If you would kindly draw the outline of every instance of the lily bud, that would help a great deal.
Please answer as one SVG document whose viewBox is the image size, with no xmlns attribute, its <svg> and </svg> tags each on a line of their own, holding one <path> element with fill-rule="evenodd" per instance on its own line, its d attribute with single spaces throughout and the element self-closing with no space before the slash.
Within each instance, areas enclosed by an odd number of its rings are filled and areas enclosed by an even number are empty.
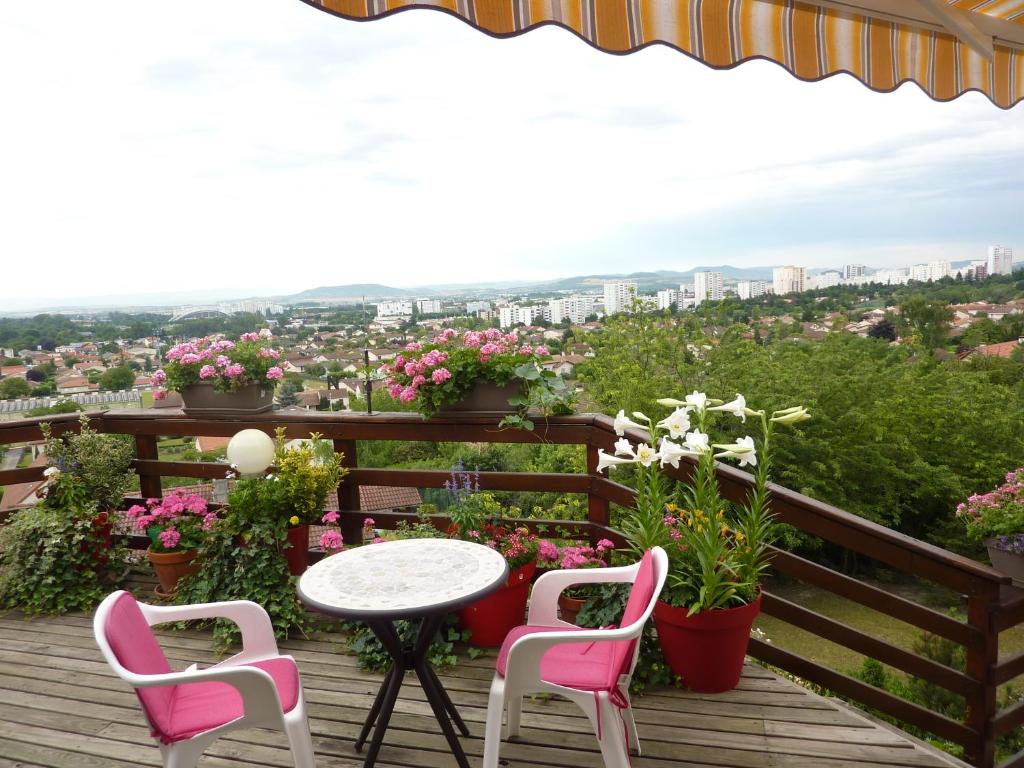
<svg viewBox="0 0 1024 768">
<path fill-rule="evenodd" d="M 789 412 L 782 415 L 774 416 L 770 421 L 782 425 L 793 425 L 812 418 L 808 411 L 802 407 L 789 410 Z"/>
</svg>

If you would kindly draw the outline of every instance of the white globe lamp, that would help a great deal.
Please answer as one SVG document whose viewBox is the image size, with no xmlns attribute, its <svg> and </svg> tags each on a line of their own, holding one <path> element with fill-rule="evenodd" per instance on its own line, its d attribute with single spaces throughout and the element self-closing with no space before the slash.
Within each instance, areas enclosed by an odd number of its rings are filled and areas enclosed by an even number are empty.
<svg viewBox="0 0 1024 768">
<path fill-rule="evenodd" d="M 239 432 L 232 437 L 227 448 L 227 459 L 236 468 L 240 475 L 253 475 L 261 473 L 273 464 L 275 456 L 275 445 L 273 440 L 263 431 L 255 429 L 246 429 Z"/>
</svg>

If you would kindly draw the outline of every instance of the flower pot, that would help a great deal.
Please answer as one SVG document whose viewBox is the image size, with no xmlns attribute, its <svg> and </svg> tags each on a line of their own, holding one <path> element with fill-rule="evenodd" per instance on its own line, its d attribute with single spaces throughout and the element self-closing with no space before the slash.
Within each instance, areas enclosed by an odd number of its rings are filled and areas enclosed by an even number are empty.
<svg viewBox="0 0 1024 768">
<path fill-rule="evenodd" d="M 224 392 L 218 391 L 210 383 L 202 382 L 184 388 L 181 392 L 184 413 L 191 416 L 230 416 L 249 415 L 269 411 L 273 406 L 274 388 L 272 384 L 253 383 L 241 386 L 236 390 Z"/>
<path fill-rule="evenodd" d="M 458 402 L 441 406 L 440 412 L 510 412 L 515 409 L 507 403 L 510 398 L 522 394 L 522 386 L 520 381 L 515 380 L 505 385 L 499 385 L 483 380 L 478 380 L 473 385 L 464 399 Z"/>
<path fill-rule="evenodd" d="M 309 540 L 309 524 L 301 524 L 287 530 L 287 541 L 290 546 L 284 549 L 283 553 L 288 565 L 289 572 L 296 577 L 303 574 L 307 568 L 308 562 Z"/>
<path fill-rule="evenodd" d="M 752 626 L 760 610 L 761 600 L 760 593 L 754 602 L 734 608 L 707 611 L 687 616 L 687 609 L 674 607 L 661 601 L 656 602 L 654 618 L 661 648 L 667 664 L 690 690 L 705 693 L 718 693 L 733 689 L 739 682 Z"/>
<path fill-rule="evenodd" d="M 563 593 L 558 596 L 558 604 L 560 611 L 560 618 L 567 623 L 576 624 L 576 617 L 587 600 L 567 596 Z"/>
<path fill-rule="evenodd" d="M 185 576 L 197 572 L 199 566 L 196 560 L 198 551 L 194 549 L 164 553 L 147 551 L 147 556 L 155 571 L 159 581 L 159 585 L 154 592 L 160 597 L 168 597 L 174 594 L 177 588 L 179 580 Z"/>
<path fill-rule="evenodd" d="M 470 633 L 468 641 L 472 646 L 490 648 L 500 646 L 509 632 L 524 622 L 529 591 L 531 580 L 536 569 L 536 562 L 533 561 L 511 572 L 505 586 L 459 611 L 460 627 Z"/>
<path fill-rule="evenodd" d="M 1024 588 L 1024 554 L 1020 554 L 994 546 L 994 541 L 985 541 L 990 561 L 993 567 L 1004 574 L 1010 576 L 1014 587 Z"/>
</svg>

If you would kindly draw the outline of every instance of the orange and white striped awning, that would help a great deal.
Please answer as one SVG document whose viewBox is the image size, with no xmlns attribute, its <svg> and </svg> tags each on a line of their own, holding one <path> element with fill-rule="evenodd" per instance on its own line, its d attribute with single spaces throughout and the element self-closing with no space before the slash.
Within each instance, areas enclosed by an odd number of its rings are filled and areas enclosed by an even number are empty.
<svg viewBox="0 0 1024 768">
<path fill-rule="evenodd" d="M 1024 98 L 1024 0 L 679 0 L 303 0 L 313 6 L 348 19 L 368 20 L 415 8 L 431 8 L 452 14 L 485 32 L 500 37 L 517 35 L 546 24 L 562 25 L 602 51 L 623 55 L 655 43 L 667 44 L 714 68 L 728 68 L 759 57 L 777 62 L 801 80 L 817 80 L 845 71 L 873 89 L 889 92 L 908 80 L 916 83 L 934 99 L 946 101 L 972 90 L 980 91 L 1000 107 L 1009 108 Z"/>
</svg>

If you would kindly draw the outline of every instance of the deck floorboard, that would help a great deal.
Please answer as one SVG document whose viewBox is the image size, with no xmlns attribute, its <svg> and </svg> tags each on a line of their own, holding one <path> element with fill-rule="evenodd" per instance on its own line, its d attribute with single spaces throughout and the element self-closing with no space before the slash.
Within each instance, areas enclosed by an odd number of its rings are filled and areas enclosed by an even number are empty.
<svg viewBox="0 0 1024 768">
<path fill-rule="evenodd" d="M 644 756 L 632 758 L 632 768 L 950 768 L 954 760 L 750 663 L 737 690 L 714 697 L 668 688 L 634 698 L 634 707 Z M 94 643 L 89 615 L 73 615 L 27 619 L 15 611 L 0 615 L 0 768 L 119 768 L 161 765 L 134 694 L 111 674 Z M 298 661 L 305 689 L 319 768 L 358 768 L 362 763 L 352 744 L 382 678 L 360 669 L 339 634 L 323 634 L 308 640 L 290 640 L 280 645 Z M 601 768 L 600 754 L 586 718 L 573 704 L 559 699 L 529 699 L 524 703 L 522 738 L 501 748 L 505 768 L 575 767 Z M 406 678 L 378 764 L 383 768 L 455 768 L 455 763 L 415 680 Z M 462 741 L 472 764 L 480 764 L 483 746 L 481 737 L 493 660 L 492 654 L 473 660 L 462 655 L 457 666 L 442 673 L 443 682 L 473 733 Z M 199 764 L 205 768 L 281 768 L 292 765 L 283 734 L 271 731 L 238 731 L 216 742 Z M 173 667 L 216 662 L 208 632 L 161 629 L 157 632 Z"/>
</svg>

